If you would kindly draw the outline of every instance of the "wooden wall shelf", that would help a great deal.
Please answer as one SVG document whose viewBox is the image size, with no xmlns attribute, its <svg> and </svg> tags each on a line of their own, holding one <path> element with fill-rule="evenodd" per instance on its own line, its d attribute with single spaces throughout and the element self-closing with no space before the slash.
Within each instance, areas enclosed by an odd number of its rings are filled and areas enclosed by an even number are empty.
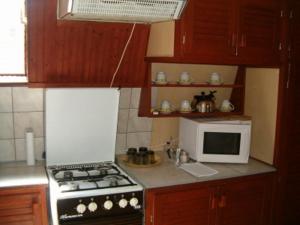
<svg viewBox="0 0 300 225">
<path fill-rule="evenodd" d="M 245 84 L 245 66 L 239 66 L 237 72 L 236 78 L 234 83 L 232 84 L 213 85 L 205 83 L 195 83 L 188 85 L 181 85 L 176 82 L 171 82 L 167 84 L 157 84 L 152 81 L 151 63 L 148 64 L 148 69 L 146 77 L 148 78 L 146 81 L 145 86 L 142 88 L 140 102 L 139 111 L 138 115 L 141 117 L 162 118 L 167 117 L 223 117 L 237 115 L 243 115 L 244 111 L 244 106 Z M 232 92 L 231 95 L 230 100 L 235 107 L 235 112 L 222 112 L 218 111 L 210 113 L 198 113 L 200 112 L 183 113 L 176 111 L 168 114 L 164 114 L 160 113 L 156 115 L 153 112 L 153 107 L 151 107 L 151 101 L 152 91 L 153 87 L 160 88 L 196 88 L 200 87 L 207 88 L 232 88 Z"/>
<path fill-rule="evenodd" d="M 221 112 L 219 111 L 208 113 L 193 112 L 189 113 L 182 113 L 178 111 L 174 111 L 174 112 L 168 114 L 164 114 L 160 113 L 158 115 L 152 114 L 154 113 L 149 114 L 148 118 L 149 117 L 153 118 L 170 117 L 223 117 L 237 115 L 241 115 L 244 113 L 240 112 Z"/>
<path fill-rule="evenodd" d="M 213 85 L 205 83 L 194 83 L 186 85 L 184 85 L 176 83 L 158 84 L 157 84 L 153 82 L 151 86 L 154 87 L 179 87 L 188 88 L 199 87 L 216 88 L 241 88 L 245 87 L 241 84 L 229 84 Z"/>
</svg>

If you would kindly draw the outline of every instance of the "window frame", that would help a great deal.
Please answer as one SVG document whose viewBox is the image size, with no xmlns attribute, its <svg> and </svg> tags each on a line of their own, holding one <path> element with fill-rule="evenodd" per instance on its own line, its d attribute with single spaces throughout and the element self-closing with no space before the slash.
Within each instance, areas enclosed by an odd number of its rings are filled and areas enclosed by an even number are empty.
<svg viewBox="0 0 300 225">
<path fill-rule="evenodd" d="M 4 76 L 13 77 L 25 77 L 26 79 L 26 81 L 24 82 L 20 81 L 4 82 L 6 81 L 1 82 L 0 80 L 0 87 L 7 87 L 18 86 L 16 87 L 23 86 L 27 86 L 28 84 L 28 35 L 27 12 L 27 0 L 24 0 L 23 10 L 21 7 L 21 12 L 24 18 L 24 74 L 13 74 L 1 73 L 0 71 L 0 77 L 6 77 Z"/>
</svg>

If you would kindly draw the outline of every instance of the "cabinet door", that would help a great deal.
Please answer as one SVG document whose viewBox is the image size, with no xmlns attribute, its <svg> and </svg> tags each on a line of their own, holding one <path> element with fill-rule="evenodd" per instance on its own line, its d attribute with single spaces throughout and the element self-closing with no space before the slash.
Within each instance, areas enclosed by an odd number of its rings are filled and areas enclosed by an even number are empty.
<svg viewBox="0 0 300 225">
<path fill-rule="evenodd" d="M 73 21 L 57 20 L 56 13 L 57 9 L 56 5 L 57 1 L 49 0 L 27 0 L 28 16 L 28 77 L 30 86 L 57 86 L 61 87 L 76 86 L 93 86 L 106 87 L 110 85 L 126 44 L 129 39 L 134 24 L 118 23 L 107 23 L 79 21 Z M 116 75 L 113 84 L 116 87 L 122 86 L 127 87 L 140 87 L 144 85 L 146 66 L 144 59 L 148 39 L 149 25 L 141 24 L 137 24 L 133 33 L 131 41 L 129 43 L 122 62 Z"/>
<path fill-rule="evenodd" d="M 175 42 L 181 46 L 180 52 L 182 52 L 182 57 L 186 59 L 190 58 L 197 59 L 198 61 L 203 63 L 208 62 L 214 63 L 223 62 L 234 52 L 235 39 L 236 37 L 234 33 L 236 12 L 234 7 L 235 1 L 233 0 L 190 0 L 188 3 L 187 8 L 181 20 L 176 26 L 177 31 L 181 34 L 176 34 L 177 42 Z"/>
<path fill-rule="evenodd" d="M 270 199 L 272 191 L 272 178 L 268 176 L 264 176 L 259 178 L 244 178 L 238 181 L 234 181 L 226 184 L 222 187 L 222 196 L 220 200 L 218 214 L 218 225 L 265 225 L 269 224 L 270 214 L 270 206 L 271 208 Z"/>
<path fill-rule="evenodd" d="M 299 119 L 300 109 L 299 105 L 300 103 L 300 59 L 300 1 L 295 0 L 291 1 L 292 17 L 290 20 L 290 46 L 291 50 L 289 64 L 290 69 L 288 73 L 289 86 L 286 90 L 286 98 L 287 100 L 284 106 L 286 113 L 285 121 L 281 122 L 287 124 L 286 133 L 283 133 L 286 137 L 285 151 L 282 151 L 280 159 L 283 165 L 281 168 L 283 175 L 285 187 L 284 192 L 284 199 L 282 208 L 284 217 L 284 223 L 276 223 L 282 225 L 295 225 L 300 224 L 300 209 L 299 205 L 300 199 L 300 194 L 299 190 L 300 184 L 300 138 L 299 140 L 300 132 L 300 117 Z"/>
<path fill-rule="evenodd" d="M 159 191 L 151 190 L 147 192 L 146 199 L 146 225 L 209 225 L 214 224 L 214 215 L 212 196 L 212 189 L 208 188 L 209 187 L 193 188 L 186 187 L 181 189 L 175 188 L 170 188 L 163 191 Z"/>
<path fill-rule="evenodd" d="M 280 10 L 278 0 L 240 0 L 239 13 L 238 40 L 238 55 L 239 59 L 242 63 L 251 64 L 260 64 L 264 63 L 271 64 L 277 64 L 279 61 L 279 28 Z"/>
<path fill-rule="evenodd" d="M 46 199 L 44 187 L 27 187 L 25 188 L 18 188 L 0 189 L 0 225 L 47 225 L 47 212 Z"/>
</svg>

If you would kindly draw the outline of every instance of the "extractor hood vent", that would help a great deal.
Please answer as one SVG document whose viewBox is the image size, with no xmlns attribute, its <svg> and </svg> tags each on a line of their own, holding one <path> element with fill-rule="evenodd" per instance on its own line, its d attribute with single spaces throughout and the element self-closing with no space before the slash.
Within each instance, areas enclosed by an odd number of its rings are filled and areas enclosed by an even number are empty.
<svg viewBox="0 0 300 225">
<path fill-rule="evenodd" d="M 144 23 L 149 23 L 167 21 L 174 20 L 179 18 L 187 0 L 59 0 L 58 9 L 58 19 L 82 20 L 105 21 L 131 22 Z"/>
</svg>

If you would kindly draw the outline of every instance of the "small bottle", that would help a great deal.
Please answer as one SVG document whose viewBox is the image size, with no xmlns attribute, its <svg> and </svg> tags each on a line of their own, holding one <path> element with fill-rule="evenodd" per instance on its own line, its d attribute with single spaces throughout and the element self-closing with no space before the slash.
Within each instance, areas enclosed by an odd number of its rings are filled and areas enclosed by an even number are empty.
<svg viewBox="0 0 300 225">
<path fill-rule="evenodd" d="M 127 152 L 127 162 L 130 163 L 134 163 L 137 151 L 137 149 L 135 148 L 129 148 Z"/>
<path fill-rule="evenodd" d="M 181 160 L 180 162 L 181 151 L 183 151 L 179 148 L 177 148 L 176 151 L 176 163 L 175 161 L 176 165 L 176 166 L 180 166 Z"/>
<path fill-rule="evenodd" d="M 189 160 L 189 156 L 187 152 L 183 150 L 181 152 L 180 158 L 180 162 L 183 163 L 187 163 Z"/>
<path fill-rule="evenodd" d="M 168 140 L 164 146 L 164 150 L 168 155 L 169 159 L 172 159 L 171 152 L 172 154 L 171 149 L 171 144 Z"/>
<path fill-rule="evenodd" d="M 148 152 L 148 156 L 149 164 L 154 164 L 155 162 L 155 154 L 153 150 L 149 150 Z"/>
<path fill-rule="evenodd" d="M 139 152 L 137 152 L 136 155 L 134 162 L 134 163 L 138 165 L 142 165 L 143 163 L 143 153 Z"/>
</svg>

